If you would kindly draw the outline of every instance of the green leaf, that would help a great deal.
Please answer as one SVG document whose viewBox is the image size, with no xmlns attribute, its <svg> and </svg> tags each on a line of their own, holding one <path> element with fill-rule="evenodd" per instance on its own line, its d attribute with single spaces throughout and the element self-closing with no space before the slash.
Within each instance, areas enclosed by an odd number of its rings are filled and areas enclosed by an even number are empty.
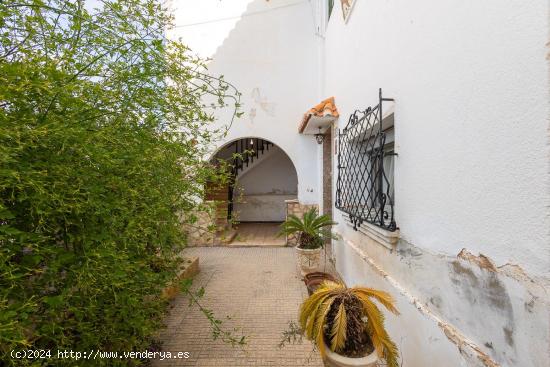
<svg viewBox="0 0 550 367">
<path fill-rule="evenodd" d="M 63 304 L 64 300 L 64 297 L 60 295 L 59 296 L 55 296 L 45 297 L 43 300 L 44 302 L 50 306 L 55 307 L 59 306 L 59 305 Z"/>
</svg>

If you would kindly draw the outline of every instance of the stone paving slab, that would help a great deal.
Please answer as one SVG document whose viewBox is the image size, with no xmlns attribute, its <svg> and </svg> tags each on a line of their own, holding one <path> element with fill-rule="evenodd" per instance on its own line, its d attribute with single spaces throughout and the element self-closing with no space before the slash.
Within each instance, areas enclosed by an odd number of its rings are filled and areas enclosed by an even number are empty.
<svg viewBox="0 0 550 367">
<path fill-rule="evenodd" d="M 231 247 L 281 247 L 285 246 L 285 236 L 278 237 L 277 235 L 280 230 L 281 223 L 240 223 L 234 227 L 237 231 L 237 236 L 233 242 L 226 246 Z"/>
<path fill-rule="evenodd" d="M 294 255 L 294 249 L 282 247 L 254 248 L 203 247 L 186 249 L 187 256 L 200 256 L 200 272 L 194 282 L 194 287 L 206 286 L 206 293 L 201 302 L 205 307 L 213 310 L 216 318 L 223 320 L 223 327 L 227 329 L 242 328 L 243 332 L 248 338 L 248 344 L 242 349 L 212 339 L 209 323 L 196 306 L 189 308 L 187 299 L 180 295 L 173 301 L 173 307 L 165 321 L 167 328 L 162 332 L 163 350 L 174 352 L 189 352 L 189 359 L 155 360 L 152 366 L 322 366 L 321 358 L 306 339 L 302 344 L 288 345 L 281 349 L 278 347 L 283 330 L 287 329 L 289 320 L 296 321 L 299 306 L 307 294 L 304 284 L 298 277 Z"/>
</svg>

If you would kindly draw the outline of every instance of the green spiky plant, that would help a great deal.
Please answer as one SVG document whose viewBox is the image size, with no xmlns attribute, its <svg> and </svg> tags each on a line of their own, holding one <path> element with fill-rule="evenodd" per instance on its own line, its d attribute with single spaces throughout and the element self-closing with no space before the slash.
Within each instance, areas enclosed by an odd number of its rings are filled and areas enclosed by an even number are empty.
<svg viewBox="0 0 550 367">
<path fill-rule="evenodd" d="M 313 341 L 319 349 L 321 356 L 325 356 L 325 344 L 329 347 L 331 351 L 350 357 L 360 357 L 374 349 L 379 357 L 384 359 L 389 367 L 398 367 L 398 350 L 396 345 L 391 339 L 384 326 L 384 315 L 372 299 L 376 300 L 392 313 L 398 315 L 399 313 L 395 307 L 393 298 L 387 293 L 379 290 L 363 287 L 348 288 L 344 284 L 326 281 L 301 305 L 299 320 L 301 328 L 308 339 Z M 372 346 L 371 350 L 367 349 Z"/>
<path fill-rule="evenodd" d="M 301 219 L 294 215 L 290 215 L 287 219 L 281 226 L 279 236 L 284 235 L 297 235 L 298 247 L 304 249 L 315 249 L 323 247 L 324 241 L 331 238 L 336 239 L 337 237 L 330 232 L 330 227 L 337 223 L 332 221 L 328 215 L 318 215 L 317 208 L 312 208 L 304 214 Z"/>
</svg>

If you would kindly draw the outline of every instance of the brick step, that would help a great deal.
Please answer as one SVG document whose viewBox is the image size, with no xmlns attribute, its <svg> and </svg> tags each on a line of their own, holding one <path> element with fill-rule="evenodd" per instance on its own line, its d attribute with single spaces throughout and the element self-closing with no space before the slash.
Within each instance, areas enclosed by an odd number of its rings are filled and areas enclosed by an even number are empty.
<svg viewBox="0 0 550 367">
<path fill-rule="evenodd" d="M 231 244 L 234 240 L 236 237 L 238 233 L 235 229 L 232 228 L 228 228 L 216 235 L 216 242 L 225 245 Z"/>
</svg>

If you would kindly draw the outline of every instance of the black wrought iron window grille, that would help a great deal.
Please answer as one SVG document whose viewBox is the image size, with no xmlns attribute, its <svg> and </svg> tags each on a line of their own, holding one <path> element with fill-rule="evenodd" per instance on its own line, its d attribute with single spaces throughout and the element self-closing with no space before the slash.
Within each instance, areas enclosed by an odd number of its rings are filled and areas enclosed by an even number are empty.
<svg viewBox="0 0 550 367">
<path fill-rule="evenodd" d="M 384 163 L 385 158 L 394 155 L 393 144 L 386 144 L 386 133 L 383 126 L 383 112 L 382 107 L 384 101 L 393 101 L 393 99 L 382 97 L 382 90 L 379 89 L 379 103 L 374 107 L 369 107 L 363 111 L 357 110 L 350 116 L 347 126 L 339 132 L 338 143 L 338 163 L 336 201 L 336 208 L 347 214 L 355 230 L 364 222 L 370 223 L 390 231 L 395 231 L 397 227 L 394 218 L 393 172 L 384 172 L 388 167 Z"/>
</svg>

